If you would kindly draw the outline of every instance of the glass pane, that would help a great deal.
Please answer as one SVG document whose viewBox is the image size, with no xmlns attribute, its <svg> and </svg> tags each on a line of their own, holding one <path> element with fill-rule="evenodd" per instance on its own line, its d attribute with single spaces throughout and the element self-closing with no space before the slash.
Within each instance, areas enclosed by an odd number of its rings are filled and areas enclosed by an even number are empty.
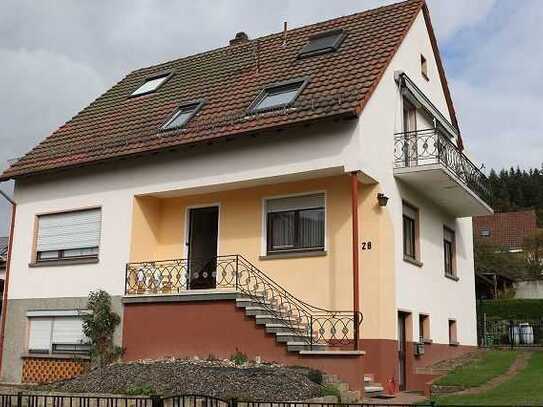
<svg viewBox="0 0 543 407">
<path fill-rule="evenodd" d="M 271 238 L 271 250 L 291 249 L 294 248 L 295 224 L 295 217 L 294 212 L 284 212 L 280 213 L 273 213 L 269 214 L 270 218 Z"/>
<path fill-rule="evenodd" d="M 415 227 L 414 220 L 404 216 L 403 220 L 404 238 L 404 255 L 415 259 Z"/>
<path fill-rule="evenodd" d="M 132 95 L 138 95 L 146 93 L 154 90 L 159 86 L 166 80 L 167 76 L 163 76 L 158 78 L 152 79 L 147 81 L 143 84 L 135 91 L 134 91 Z"/>
<path fill-rule="evenodd" d="M 59 258 L 59 251 L 55 250 L 51 251 L 44 251 L 38 252 L 38 259 L 41 260 L 48 260 L 55 259 Z"/>
<path fill-rule="evenodd" d="M 94 256 L 98 254 L 98 249 L 99 248 L 96 247 L 92 248 L 86 248 L 76 249 L 64 250 L 63 253 L 63 257 L 79 257 L 90 256 Z"/>
<path fill-rule="evenodd" d="M 265 109 L 273 107 L 276 107 L 291 103 L 296 95 L 297 92 L 301 85 L 301 83 L 297 83 L 297 84 L 284 87 L 273 88 L 266 91 L 265 95 L 259 103 L 255 107 L 255 109 Z"/>
<path fill-rule="evenodd" d="M 452 265 L 452 246 L 450 242 L 446 240 L 444 240 L 444 261 L 445 273 L 451 275 L 453 274 Z"/>
<path fill-rule="evenodd" d="M 324 209 L 312 209 L 310 210 L 303 210 L 299 212 L 298 240 L 300 248 L 324 248 Z"/>
<path fill-rule="evenodd" d="M 195 107 L 191 107 L 193 108 L 183 109 L 179 110 L 174 116 L 163 128 L 166 129 L 170 129 L 179 128 L 183 126 L 194 112 Z"/>
</svg>

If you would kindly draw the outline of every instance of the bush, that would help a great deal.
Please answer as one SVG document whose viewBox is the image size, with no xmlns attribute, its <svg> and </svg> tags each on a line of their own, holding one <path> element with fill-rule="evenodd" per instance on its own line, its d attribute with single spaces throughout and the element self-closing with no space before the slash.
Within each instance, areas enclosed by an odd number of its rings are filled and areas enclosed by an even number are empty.
<svg viewBox="0 0 543 407">
<path fill-rule="evenodd" d="M 148 385 L 144 385 L 138 386 L 139 385 L 135 385 L 133 386 L 129 386 L 126 391 L 127 396 L 128 395 L 135 396 L 148 396 L 155 395 L 156 393 L 152 386 Z"/>
<path fill-rule="evenodd" d="M 308 379 L 317 384 L 322 385 L 323 381 L 323 377 L 322 372 L 316 369 L 310 369 L 307 371 L 307 375 Z"/>
<path fill-rule="evenodd" d="M 246 354 L 242 352 L 240 352 L 237 348 L 235 353 L 231 355 L 230 359 L 235 365 L 240 366 L 244 364 L 248 361 L 248 358 Z"/>
<path fill-rule="evenodd" d="M 480 302 L 479 307 L 479 314 L 481 318 L 485 314 L 488 319 L 502 319 L 525 320 L 534 320 L 543 319 L 543 300 L 535 299 L 506 299 L 502 300 L 485 300 Z"/>
<path fill-rule="evenodd" d="M 329 384 L 321 387 L 321 396 L 336 396 L 339 402 L 341 402 L 341 395 L 339 390 L 337 386 L 332 384 Z"/>
</svg>

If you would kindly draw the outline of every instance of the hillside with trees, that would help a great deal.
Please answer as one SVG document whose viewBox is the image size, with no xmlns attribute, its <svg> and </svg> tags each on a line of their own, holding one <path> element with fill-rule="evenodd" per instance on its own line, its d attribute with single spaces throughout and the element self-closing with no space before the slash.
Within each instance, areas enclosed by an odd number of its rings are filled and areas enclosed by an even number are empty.
<svg viewBox="0 0 543 407">
<path fill-rule="evenodd" d="M 537 214 L 538 227 L 543 227 L 543 165 L 540 169 L 536 168 L 525 170 L 518 168 L 503 169 L 498 172 L 491 170 L 489 177 L 490 186 L 494 197 L 494 208 L 496 212 L 504 212 L 515 211 L 525 209 L 535 209 Z"/>
</svg>

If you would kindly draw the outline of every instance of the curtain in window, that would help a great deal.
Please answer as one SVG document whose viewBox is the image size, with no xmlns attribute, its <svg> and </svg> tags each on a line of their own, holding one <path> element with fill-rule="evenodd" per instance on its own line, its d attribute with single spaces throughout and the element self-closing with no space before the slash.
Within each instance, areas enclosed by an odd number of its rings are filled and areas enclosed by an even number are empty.
<svg viewBox="0 0 543 407">
<path fill-rule="evenodd" d="M 324 209 L 314 209 L 312 210 L 304 210 L 299 212 L 299 227 L 298 234 L 299 244 L 301 248 L 316 248 L 324 246 Z"/>
<path fill-rule="evenodd" d="M 281 250 L 294 248 L 295 244 L 295 211 L 290 212 L 286 212 L 270 214 L 271 240 L 271 248 L 274 250 Z"/>
</svg>

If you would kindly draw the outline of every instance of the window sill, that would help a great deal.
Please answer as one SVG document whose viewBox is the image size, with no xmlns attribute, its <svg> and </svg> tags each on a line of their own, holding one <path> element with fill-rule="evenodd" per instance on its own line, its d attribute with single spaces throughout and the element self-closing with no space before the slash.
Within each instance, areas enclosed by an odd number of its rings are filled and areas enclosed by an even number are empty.
<svg viewBox="0 0 543 407">
<path fill-rule="evenodd" d="M 454 281 L 459 281 L 459 277 L 454 275 L 448 274 L 444 274 L 446 278 L 450 279 Z"/>
<path fill-rule="evenodd" d="M 460 344 L 458 341 L 451 341 L 449 344 L 449 346 L 457 347 L 461 345 Z"/>
<path fill-rule="evenodd" d="M 426 345 L 431 345 L 433 342 L 433 340 L 428 338 L 426 338 L 422 340 L 422 343 Z"/>
<path fill-rule="evenodd" d="M 415 259 L 405 256 L 404 255 L 403 260 L 406 262 L 414 265 L 418 267 L 422 267 L 423 265 L 424 264 L 420 261 L 416 259 Z"/>
<path fill-rule="evenodd" d="M 26 352 L 20 357 L 23 359 L 42 359 L 73 360 L 78 360 L 76 359 L 85 360 L 90 360 L 90 356 L 86 355 L 78 354 L 73 354 L 57 353 L 53 354 L 47 353 L 30 353 Z"/>
<path fill-rule="evenodd" d="M 259 260 L 264 260 L 285 259 L 299 258 L 312 257 L 319 257 L 327 255 L 327 251 L 321 250 L 313 250 L 311 251 L 289 252 L 279 253 L 275 253 L 262 256 L 259 257 Z"/>
<path fill-rule="evenodd" d="M 99 257 L 90 257 L 88 258 L 69 259 L 55 260 L 45 261 L 33 262 L 29 264 L 29 267 L 35 268 L 36 267 L 53 267 L 69 265 L 95 264 L 99 262 Z"/>
</svg>

